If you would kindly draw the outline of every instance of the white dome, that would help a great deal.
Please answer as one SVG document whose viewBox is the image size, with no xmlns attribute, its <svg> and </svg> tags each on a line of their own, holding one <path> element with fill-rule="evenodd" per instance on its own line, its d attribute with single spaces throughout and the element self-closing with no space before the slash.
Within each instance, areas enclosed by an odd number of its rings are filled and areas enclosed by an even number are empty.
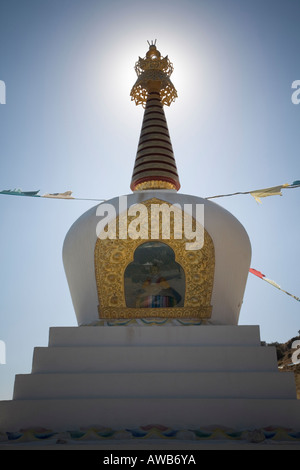
<svg viewBox="0 0 300 470">
<path fill-rule="evenodd" d="M 213 324 L 220 324 L 237 325 L 250 265 L 251 253 L 251 247 L 248 235 L 241 223 L 229 212 L 215 203 L 198 197 L 181 194 L 171 190 L 150 190 L 146 191 L 137 191 L 127 196 L 127 207 L 155 198 L 171 204 L 187 205 L 204 204 L 204 227 L 212 239 L 215 255 L 215 267 L 211 300 L 212 312 L 209 322 Z M 82 215 L 71 227 L 65 238 L 63 249 L 63 262 L 77 319 L 79 325 L 87 325 L 99 321 L 98 306 L 99 302 L 95 272 L 95 248 L 97 240 L 97 228 L 100 218 L 96 211 L 99 206 L 95 206 Z M 119 216 L 119 196 L 101 204 L 110 204 L 115 208 L 116 216 Z"/>
</svg>

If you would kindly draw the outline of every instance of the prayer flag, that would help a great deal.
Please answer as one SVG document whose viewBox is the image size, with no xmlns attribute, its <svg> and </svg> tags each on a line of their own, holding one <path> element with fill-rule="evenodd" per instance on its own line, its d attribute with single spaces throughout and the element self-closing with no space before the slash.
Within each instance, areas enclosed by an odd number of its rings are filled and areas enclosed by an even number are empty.
<svg viewBox="0 0 300 470">
<path fill-rule="evenodd" d="M 272 285 L 277 288 L 281 290 L 282 290 L 281 288 L 276 282 L 265 277 L 264 280 Z"/>
<path fill-rule="evenodd" d="M 279 195 L 282 196 L 281 190 L 282 188 L 290 186 L 289 184 L 286 184 L 278 186 L 253 191 L 251 192 L 250 193 L 258 203 L 262 203 L 261 202 L 260 198 L 271 196 Z"/>
<path fill-rule="evenodd" d="M 75 198 L 70 195 L 72 195 L 72 191 L 67 191 L 63 193 L 53 193 L 45 194 L 41 197 L 50 198 L 67 199 L 73 199 Z"/>
<path fill-rule="evenodd" d="M 248 270 L 253 274 L 261 278 L 265 277 L 265 275 L 261 273 L 261 272 L 251 268 Z"/>
<path fill-rule="evenodd" d="M 38 195 L 39 191 L 30 191 L 24 192 L 20 189 L 15 189 L 13 190 L 2 190 L 0 193 L 0 194 L 11 195 L 23 196 L 36 197 L 41 197 Z"/>
</svg>

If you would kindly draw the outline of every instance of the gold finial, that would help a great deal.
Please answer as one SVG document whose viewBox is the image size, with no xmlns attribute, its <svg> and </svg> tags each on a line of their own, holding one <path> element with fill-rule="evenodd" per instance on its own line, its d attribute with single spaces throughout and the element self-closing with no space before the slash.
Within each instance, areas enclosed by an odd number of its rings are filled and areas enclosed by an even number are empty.
<svg viewBox="0 0 300 470">
<path fill-rule="evenodd" d="M 150 43 L 147 39 L 147 42 L 149 46 L 149 47 L 154 45 L 155 47 L 156 45 L 156 40 L 157 42 L 156 38 L 153 42 L 153 40 L 151 40 L 151 45 Z"/>
<path fill-rule="evenodd" d="M 159 91 L 162 104 L 169 106 L 177 97 L 177 92 L 173 84 L 169 78 L 173 71 L 173 66 L 168 57 L 162 57 L 160 52 L 156 49 L 156 38 L 155 41 L 148 41 L 149 49 L 144 58 L 139 57 L 139 59 L 134 66 L 138 77 L 130 93 L 131 99 L 135 101 L 136 105 L 141 104 L 145 107 L 149 92 Z"/>
</svg>

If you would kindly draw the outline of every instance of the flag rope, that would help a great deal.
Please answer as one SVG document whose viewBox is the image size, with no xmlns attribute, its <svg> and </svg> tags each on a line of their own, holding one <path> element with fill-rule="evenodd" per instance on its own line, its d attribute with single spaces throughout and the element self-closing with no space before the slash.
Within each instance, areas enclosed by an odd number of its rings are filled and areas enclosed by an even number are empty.
<svg viewBox="0 0 300 470">
<path fill-rule="evenodd" d="M 261 203 L 260 198 L 271 196 L 278 195 L 282 196 L 281 189 L 291 189 L 300 187 L 300 180 L 296 180 L 291 184 L 287 183 L 280 185 L 268 188 L 243 192 L 238 192 L 226 194 L 217 195 L 204 198 L 208 200 L 217 198 L 228 197 L 238 195 L 244 195 L 248 194 L 252 195 L 257 202 Z M 4 190 L 0 191 L 0 194 L 5 195 L 10 195 L 30 197 L 49 198 L 56 199 L 79 200 L 84 201 L 88 201 L 105 202 L 107 199 L 89 198 L 78 198 L 72 196 L 72 191 L 67 191 L 63 193 L 47 193 L 43 195 L 39 195 L 39 191 L 23 191 L 20 189 L 15 189 L 13 190 Z"/>
<path fill-rule="evenodd" d="M 276 282 L 269 279 L 263 274 L 259 271 L 255 269 L 251 268 L 249 270 L 250 274 L 251 273 L 263 280 L 267 282 L 283 292 L 292 297 L 299 302 L 300 302 L 300 298 L 288 292 L 280 287 Z"/>
</svg>

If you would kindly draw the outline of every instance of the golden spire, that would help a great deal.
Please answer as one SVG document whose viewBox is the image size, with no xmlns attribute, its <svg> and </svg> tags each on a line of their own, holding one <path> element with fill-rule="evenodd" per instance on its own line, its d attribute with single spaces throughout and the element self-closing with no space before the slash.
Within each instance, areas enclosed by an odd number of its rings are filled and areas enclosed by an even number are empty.
<svg viewBox="0 0 300 470">
<path fill-rule="evenodd" d="M 135 69 L 138 77 L 130 93 L 131 99 L 135 101 L 136 105 L 141 104 L 145 109 L 143 121 L 137 153 L 132 177 L 131 190 L 154 189 L 172 189 L 179 190 L 180 186 L 177 170 L 163 105 L 170 106 L 177 96 L 176 90 L 169 77 L 173 71 L 173 66 L 166 55 L 163 59 L 160 53 L 156 48 L 156 39 L 155 42 L 149 43 L 149 49 L 144 59 L 139 58 L 135 65 Z"/>
</svg>

